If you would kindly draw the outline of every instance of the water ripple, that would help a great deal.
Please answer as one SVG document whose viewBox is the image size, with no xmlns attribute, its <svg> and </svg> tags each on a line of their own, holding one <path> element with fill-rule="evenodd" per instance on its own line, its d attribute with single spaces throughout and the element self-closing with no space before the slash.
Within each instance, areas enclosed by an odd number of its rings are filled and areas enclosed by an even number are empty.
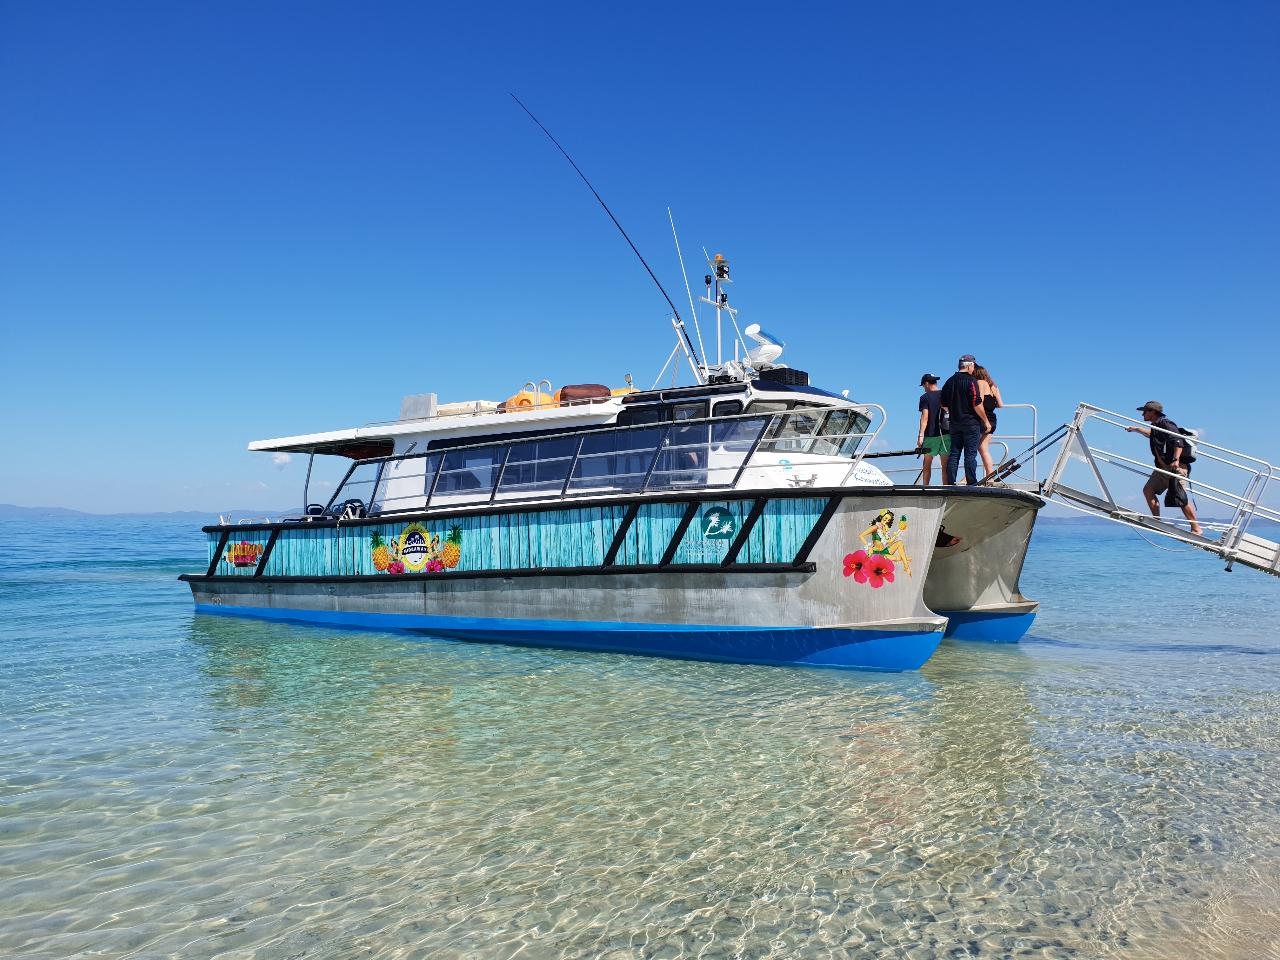
<svg viewBox="0 0 1280 960">
<path fill-rule="evenodd" d="M 174 575 L 185 563 L 96 566 L 56 580 L 6 565 L 0 593 L 0 955 L 7 957 L 443 958 L 1162 957 L 1254 958 L 1280 955 L 1280 671 L 1266 655 L 1280 646 L 1257 614 L 1275 599 L 1246 585 L 1237 609 L 1204 599 L 1219 583 L 1177 582 L 1182 612 L 1173 629 L 1135 588 L 1057 576 L 1058 556 L 1081 548 L 1047 536 L 1027 566 L 1028 591 L 1046 603 L 1035 637 L 1019 647 L 947 643 L 921 673 L 898 676 L 847 674 L 524 649 L 196 616 Z M 202 540 L 177 525 L 141 530 L 134 550 L 185 542 L 198 560 Z"/>
</svg>

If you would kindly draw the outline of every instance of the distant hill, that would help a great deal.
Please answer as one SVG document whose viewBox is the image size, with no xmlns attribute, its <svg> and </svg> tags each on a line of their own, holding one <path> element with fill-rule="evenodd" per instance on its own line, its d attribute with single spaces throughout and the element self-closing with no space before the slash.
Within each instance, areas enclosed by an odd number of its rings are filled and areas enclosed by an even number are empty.
<svg viewBox="0 0 1280 960">
<path fill-rule="evenodd" d="M 149 517 L 183 519 L 216 519 L 219 513 L 241 517 L 276 517 L 292 512 L 288 509 L 243 509 L 215 511 L 124 512 L 118 513 L 94 513 L 61 507 L 30 507 L 0 503 L 0 519 L 61 519 L 115 517 Z"/>
<path fill-rule="evenodd" d="M 1037 519 L 1037 526 L 1084 526 L 1113 525 L 1114 521 L 1102 516 L 1088 515 L 1058 516 L 1041 513 Z M 1263 518 L 1255 518 L 1248 528 L 1251 532 L 1263 529 L 1276 529 L 1280 524 Z M 1201 517 L 1202 522 L 1214 524 L 1227 524 L 1231 518 L 1222 517 Z M 1169 510 L 1165 510 L 1166 517 L 1176 512 Z M 1181 520 L 1181 513 L 1176 513 L 1177 519 Z"/>
</svg>

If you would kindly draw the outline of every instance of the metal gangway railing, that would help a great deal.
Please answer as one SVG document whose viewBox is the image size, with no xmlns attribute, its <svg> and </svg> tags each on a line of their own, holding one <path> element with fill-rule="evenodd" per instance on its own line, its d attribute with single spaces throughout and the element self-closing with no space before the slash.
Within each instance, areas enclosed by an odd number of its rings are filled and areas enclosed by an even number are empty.
<svg viewBox="0 0 1280 960">
<path fill-rule="evenodd" d="M 1227 560 L 1227 570 L 1239 563 L 1280 577 L 1280 543 L 1249 532 L 1263 523 L 1280 524 L 1280 511 L 1263 504 L 1264 495 L 1280 477 L 1280 469 L 1266 461 L 1186 435 L 1175 433 L 1090 404 L 1080 403 L 1071 421 L 1048 434 L 1038 445 L 1041 449 L 1060 441 L 1058 455 L 1040 490 L 1042 498 L 1084 512 L 1136 527 L 1197 547 Z M 1196 511 L 1223 508 L 1229 517 L 1197 518 L 1202 533 L 1191 533 L 1192 520 L 1178 516 L 1154 516 L 1124 507 L 1116 500 L 1117 478 L 1162 476 L 1169 484 L 1183 482 Z M 1188 476 L 1132 457 L 1136 428 L 1189 441 L 1196 459 Z M 1099 436 L 1110 431 L 1129 435 L 1129 453 L 1102 447 Z M 1096 493 L 1066 483 L 1068 469 L 1096 483 Z"/>
</svg>

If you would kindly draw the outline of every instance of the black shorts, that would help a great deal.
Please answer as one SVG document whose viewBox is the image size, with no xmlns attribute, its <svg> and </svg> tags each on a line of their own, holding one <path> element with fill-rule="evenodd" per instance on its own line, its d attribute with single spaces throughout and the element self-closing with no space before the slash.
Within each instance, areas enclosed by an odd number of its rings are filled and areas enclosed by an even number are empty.
<svg viewBox="0 0 1280 960">
<path fill-rule="evenodd" d="M 1190 466 L 1182 468 L 1186 473 L 1180 478 L 1175 479 L 1157 470 L 1152 472 L 1147 486 L 1155 496 L 1165 492 L 1165 507 L 1185 507 L 1189 502 L 1189 495 L 1188 486 L 1185 478 L 1189 478 Z"/>
</svg>

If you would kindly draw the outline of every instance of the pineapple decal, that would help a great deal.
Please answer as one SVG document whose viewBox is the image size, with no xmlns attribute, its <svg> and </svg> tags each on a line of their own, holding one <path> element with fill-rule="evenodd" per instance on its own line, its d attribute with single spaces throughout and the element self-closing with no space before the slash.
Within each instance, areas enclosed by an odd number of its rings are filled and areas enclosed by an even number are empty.
<svg viewBox="0 0 1280 960">
<path fill-rule="evenodd" d="M 460 525 L 456 524 L 451 527 L 443 547 L 441 559 L 444 567 L 450 569 L 456 568 L 460 561 L 462 541 L 462 529 Z"/>
<path fill-rule="evenodd" d="M 388 571 L 393 562 L 392 552 L 379 533 L 373 532 L 370 544 L 373 564 L 376 571 L 380 573 Z"/>
<path fill-rule="evenodd" d="M 453 525 L 442 543 L 439 533 L 432 535 L 421 524 L 411 523 L 397 536 L 386 539 L 378 532 L 372 532 L 370 539 L 371 558 L 375 571 L 392 575 L 421 572 L 440 572 L 457 567 L 460 561 L 463 532 L 460 524 Z"/>
</svg>

